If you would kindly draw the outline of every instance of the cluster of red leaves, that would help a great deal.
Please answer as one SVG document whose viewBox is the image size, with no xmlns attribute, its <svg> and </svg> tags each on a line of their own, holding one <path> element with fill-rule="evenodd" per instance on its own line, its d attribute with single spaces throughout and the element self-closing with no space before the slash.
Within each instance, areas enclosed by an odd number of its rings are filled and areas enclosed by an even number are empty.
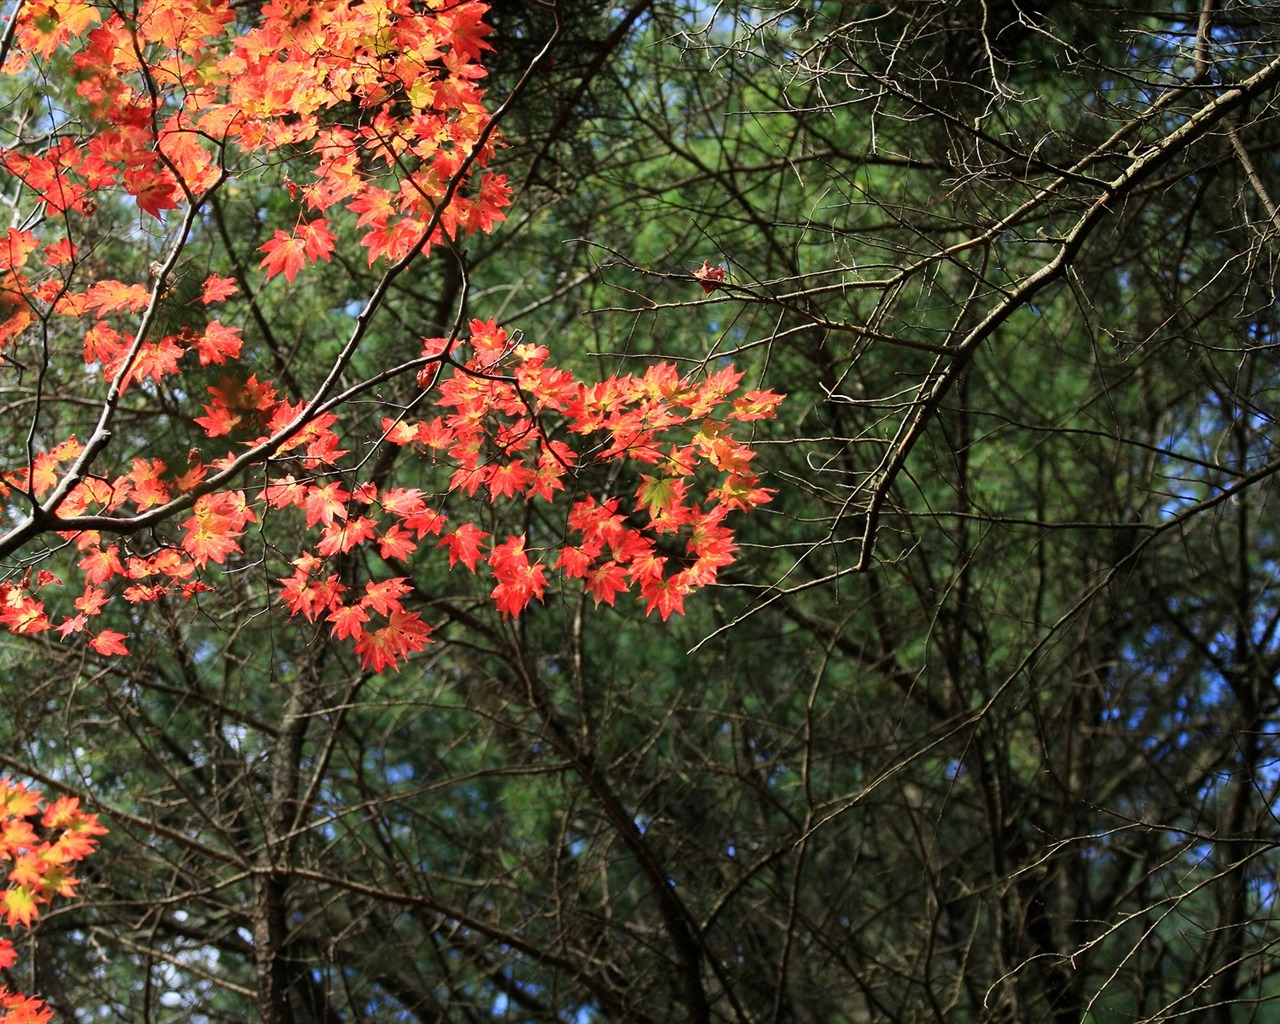
<svg viewBox="0 0 1280 1024">
<path fill-rule="evenodd" d="M 0 778 L 0 860 L 9 864 L 7 887 L 1 898 L 7 926 L 28 925 L 38 916 L 40 907 L 51 903 L 55 896 L 72 897 L 77 881 L 71 874 L 71 866 L 94 850 L 98 836 L 106 832 L 95 816 L 82 810 L 75 798 L 61 797 L 44 808 L 41 795 L 8 778 Z M 45 1024 L 53 1015 L 39 999 L 14 992 L 0 984 L 0 1019 L 6 1024 Z M 13 966 L 17 954 L 10 940 L 0 938 L 0 970 Z"/>
<path fill-rule="evenodd" d="M 262 271 L 288 281 L 333 254 L 340 227 L 353 230 L 369 261 L 401 264 L 442 239 L 493 227 L 509 199 L 503 178 L 483 171 L 490 145 L 481 90 L 485 6 L 473 0 L 270 0 L 250 23 L 237 25 L 229 0 L 142 0 L 130 17 L 76 0 L 34 0 L 16 9 L 16 49 L 3 70 L 13 75 L 63 49 L 76 69 L 76 91 L 88 112 L 35 147 L 0 149 L 0 168 L 20 180 L 50 235 L 13 228 L 0 240 L 0 349 L 52 316 L 83 324 L 83 359 L 114 395 L 181 375 L 185 365 L 228 367 L 193 420 L 225 454 L 205 460 L 194 447 L 184 468 L 146 457 L 106 470 L 103 437 L 67 438 L 0 475 L 0 497 L 40 511 L 43 524 L 75 548 L 82 587 L 60 616 L 46 608 L 46 595 L 64 584 L 46 570 L 0 583 L 0 623 L 14 633 L 84 634 L 98 655 L 127 655 L 126 634 L 92 625 L 113 598 L 134 605 L 208 591 L 207 569 L 238 556 L 250 525 L 292 509 L 310 534 L 280 592 L 289 614 L 326 626 L 374 672 L 396 666 L 430 641 L 430 628 L 404 601 L 413 591 L 402 567 L 428 541 L 471 572 L 490 574 L 494 604 L 507 617 L 544 598 L 552 571 L 580 584 L 600 604 L 632 589 L 664 620 L 735 558 L 726 514 L 770 500 L 749 467 L 753 452 L 732 435 L 733 424 L 771 417 L 779 395 L 739 389 L 741 375 L 728 366 L 699 377 L 682 377 L 668 364 L 591 385 L 550 364 L 546 348 L 513 344 L 493 322 L 472 322 L 467 358 L 442 339 L 427 339 L 418 362 L 427 418 L 384 421 L 384 439 L 442 465 L 449 475 L 439 494 L 361 481 L 345 462 L 338 407 L 282 397 L 274 383 L 238 371 L 240 329 L 216 319 L 157 339 L 140 330 L 161 286 L 84 278 L 90 265 L 58 228 L 92 216 L 103 193 L 126 194 L 148 215 L 198 207 L 223 181 L 231 152 L 239 165 L 287 161 L 286 188 L 299 206 L 296 222 L 260 245 Z M 494 538 L 471 522 L 449 522 L 443 509 L 448 492 L 492 501 L 553 502 L 563 491 L 577 494 L 558 536 Z M 642 482 L 629 493 L 590 495 L 592 467 L 622 461 L 640 464 Z M 356 595 L 337 564 L 358 548 L 377 552 L 389 570 Z M 192 304 L 208 308 L 234 298 L 236 281 L 213 274 Z M 262 482 L 236 490 L 217 474 L 253 464 Z M 146 535 L 97 529 L 103 516 L 118 524 L 149 516 Z M 710 267 L 701 282 L 723 281 L 723 269 Z"/>
<path fill-rule="evenodd" d="M 529 344 L 510 346 L 505 332 L 492 322 L 472 321 L 470 358 L 437 381 L 431 369 L 422 378 L 435 386 L 437 415 L 418 420 L 388 419 L 382 424 L 389 443 L 413 448 L 452 470 L 447 489 L 471 497 L 550 502 L 590 466 L 621 460 L 640 462 L 649 469 L 623 513 L 624 499 L 584 497 L 571 504 L 563 543 L 532 549 L 528 537 L 512 535 L 500 541 L 468 521 L 455 525 L 419 489 L 347 485 L 341 476 L 285 477 L 263 489 L 262 500 L 273 509 L 298 508 L 321 537 L 315 548 L 294 560 L 295 573 L 283 579 L 283 599 L 293 615 L 329 623 L 335 637 L 352 639 L 367 668 L 391 667 L 429 641 L 429 627 L 400 602 L 411 589 L 403 576 L 369 584 L 357 599 L 339 579 L 331 561 L 361 544 L 375 544 L 382 558 L 395 565 L 411 557 L 428 537 L 447 551 L 451 566 L 490 572 L 494 604 L 504 615 L 515 616 L 546 593 L 549 570 L 560 570 L 565 579 L 579 579 L 596 602 L 612 605 L 618 593 L 634 589 L 663 619 L 682 610 L 684 596 L 715 581 L 719 569 L 734 560 L 732 533 L 723 521 L 729 509 L 753 507 L 770 499 L 748 467 L 754 452 L 733 438 L 728 425 L 769 417 L 781 398 L 765 391 L 736 395 L 741 375 L 729 368 L 700 379 L 681 378 L 669 364 L 652 365 L 644 374 L 589 385 L 547 364 L 547 349 Z M 701 504 L 689 500 L 700 473 L 714 477 Z M 423 352 L 438 356 L 444 343 L 428 338 Z"/>
<path fill-rule="evenodd" d="M 547 349 L 526 343 L 509 348 L 506 335 L 494 322 L 472 322 L 473 353 L 465 368 L 440 382 L 438 404 L 454 412 L 427 421 L 384 423 L 391 443 L 414 444 L 444 454 L 455 468 L 449 486 L 469 495 L 551 501 L 582 460 L 573 446 L 554 437 L 546 424 L 555 419 L 594 463 L 629 460 L 649 468 L 629 505 L 637 514 L 629 519 L 619 497 L 579 499 L 568 510 L 568 542 L 558 549 L 553 566 L 569 578 L 580 578 L 597 603 L 613 604 L 616 593 L 636 588 L 650 611 L 658 610 L 663 619 L 683 608 L 683 596 L 714 581 L 719 568 L 733 561 L 732 533 L 721 522 L 729 508 L 751 508 L 770 499 L 748 466 L 755 453 L 732 437 L 727 425 L 770 417 L 781 396 L 757 391 L 735 397 L 742 374 L 728 367 L 699 379 L 681 377 L 671 364 L 653 364 L 641 376 L 613 377 L 591 386 L 548 364 Z M 525 538 L 512 537 L 493 547 L 486 558 L 497 582 L 491 594 L 502 613 L 514 615 L 543 594 L 546 584 L 544 565 L 530 561 Z M 445 537 L 451 560 L 474 568 L 483 536 L 471 531 L 461 540 Z M 689 499 L 701 470 L 715 475 L 701 504 Z M 514 361 L 509 376 L 495 376 L 494 369 Z M 440 342 L 428 340 L 426 352 L 437 350 Z M 683 549 L 673 543 L 661 543 L 683 537 Z"/>
<path fill-rule="evenodd" d="M 336 205 L 355 215 L 369 263 L 400 260 L 447 236 L 493 227 L 510 201 L 504 176 L 482 173 L 467 194 L 458 194 L 455 180 L 466 164 L 489 159 L 479 59 L 486 48 L 483 3 L 402 0 L 354 4 L 344 0 L 274 0 L 263 5 L 251 28 L 237 24 L 230 0 L 143 0 L 129 16 L 78 0 L 38 0 L 16 8 L 16 46 L 2 71 L 12 76 L 61 49 L 71 55 L 78 95 L 88 110 L 77 113 L 83 134 L 62 133 L 32 149 L 0 147 L 0 168 L 21 182 L 47 215 L 94 214 L 100 192 L 125 192 L 153 217 L 200 201 L 223 180 L 227 152 L 266 159 L 284 149 L 291 168 L 306 171 L 309 181 L 288 187 L 304 206 L 291 230 L 278 230 L 263 246 L 262 267 L 291 281 L 303 267 L 329 258 L 337 241 L 324 214 Z M 31 324 L 33 305 L 45 304 L 72 316 L 146 307 L 150 293 L 143 285 L 109 282 L 77 294 L 57 275 L 35 285 L 22 268 L 39 244 L 34 232 L 11 229 L 0 252 L 0 346 Z M 130 379 L 173 373 L 184 347 L 214 354 L 224 345 L 213 324 L 202 339 L 163 339 L 131 358 Z M 85 346 L 113 377 L 134 340 L 102 324 Z M 71 265 L 77 256 L 73 239 L 60 238 L 45 247 L 43 264 Z M 353 106 L 360 112 L 346 125 L 331 113 L 338 106 Z"/>
<path fill-rule="evenodd" d="M 734 560 L 733 535 L 724 518 L 732 509 L 749 509 L 770 500 L 749 467 L 755 453 L 733 437 L 731 426 L 770 417 L 781 397 L 767 391 L 738 392 L 741 374 L 728 367 L 698 378 L 681 376 L 668 364 L 651 365 L 643 374 L 588 384 L 549 364 L 545 347 L 513 344 L 494 322 L 473 321 L 470 358 L 438 375 L 423 371 L 434 390 L 423 405 L 438 414 L 420 420 L 388 419 L 382 424 L 388 443 L 415 449 L 450 472 L 445 491 L 495 501 L 552 502 L 597 466 L 622 460 L 641 465 L 640 482 L 630 495 L 580 497 L 568 507 L 566 531 L 557 544 L 534 548 L 525 536 L 496 539 L 470 522 L 453 523 L 421 490 L 355 481 L 344 468 L 333 414 L 318 417 L 287 441 L 268 466 L 287 465 L 290 469 L 254 492 L 218 491 L 201 495 L 179 525 L 181 538 L 143 555 L 91 529 L 65 534 L 79 551 L 84 587 L 71 613 L 54 626 L 38 592 L 63 585 L 48 572 L 0 585 L 0 621 L 16 634 L 54 629 L 66 636 L 86 630 L 114 594 L 133 604 L 208 590 L 199 570 L 237 554 L 248 524 L 290 508 L 302 517 L 315 542 L 293 559 L 294 573 L 280 580 L 289 614 L 328 624 L 334 636 L 353 643 L 365 666 L 375 671 L 394 666 L 429 642 L 431 628 L 401 602 L 411 589 L 404 576 L 369 582 L 357 598 L 340 579 L 335 563 L 358 547 L 369 546 L 391 566 L 401 566 L 427 541 L 446 550 L 451 565 L 491 574 L 493 600 L 503 615 L 514 616 L 545 595 L 550 570 L 579 581 L 597 603 L 613 604 L 618 593 L 634 590 L 662 618 L 683 610 L 684 596 L 715 581 L 719 569 Z M 134 459 L 128 471 L 110 481 L 89 479 L 72 487 L 63 506 L 99 514 L 150 508 L 171 501 L 201 478 L 203 465 L 173 478 L 159 459 Z M 247 443 L 259 444 L 298 410 L 251 377 L 240 385 L 215 384 L 202 422 L 211 440 L 226 433 L 228 416 L 264 432 Z M 57 483 L 59 466 L 80 454 L 74 438 L 37 459 L 36 471 L 22 484 L 40 495 Z M 101 654 L 128 654 L 120 633 L 99 629 L 89 642 Z M 441 340 L 428 339 L 423 350 L 439 359 Z"/>
</svg>

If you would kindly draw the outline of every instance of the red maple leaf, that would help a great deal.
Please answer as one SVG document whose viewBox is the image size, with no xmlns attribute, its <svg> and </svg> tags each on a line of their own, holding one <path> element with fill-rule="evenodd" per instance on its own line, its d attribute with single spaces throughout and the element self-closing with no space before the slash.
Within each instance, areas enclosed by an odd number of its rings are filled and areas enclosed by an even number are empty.
<svg viewBox="0 0 1280 1024">
<path fill-rule="evenodd" d="M 555 568 L 564 570 L 566 578 L 579 578 L 585 576 L 589 568 L 602 551 L 602 547 L 599 541 L 593 540 L 581 546 L 566 546 L 561 549 Z"/>
<path fill-rule="evenodd" d="M 659 610 L 662 621 L 666 621 L 673 612 L 684 614 L 683 599 L 689 591 L 689 586 L 677 577 L 665 578 L 654 576 L 643 580 L 641 584 L 641 596 L 647 600 L 646 615 L 655 609 Z"/>
<path fill-rule="evenodd" d="M 124 175 L 123 182 L 127 191 L 136 197 L 140 209 L 159 219 L 164 210 L 177 208 L 179 204 L 177 199 L 178 189 L 171 176 L 162 166 L 147 168 L 135 166 L 127 169 Z"/>
<path fill-rule="evenodd" d="M 202 303 L 206 305 L 225 300 L 237 291 L 237 284 L 233 278 L 209 275 L 204 282 L 201 298 Z"/>
<path fill-rule="evenodd" d="M 78 566 L 83 572 L 86 584 L 95 585 L 105 582 L 117 574 L 123 574 L 124 568 L 120 560 L 117 546 L 111 545 L 104 549 L 97 548 L 90 551 L 79 561 Z"/>
<path fill-rule="evenodd" d="M 100 588 L 87 585 L 84 591 L 74 602 L 76 608 L 87 616 L 93 616 L 100 613 L 107 600 L 107 593 Z"/>
<path fill-rule="evenodd" d="M 73 262 L 77 253 L 77 248 L 71 240 L 64 238 L 50 244 L 45 247 L 42 254 L 45 264 L 49 266 L 59 266 L 68 264 Z"/>
<path fill-rule="evenodd" d="M 380 556 L 384 559 L 398 559 L 402 560 L 409 557 L 417 548 L 417 543 L 412 534 L 405 530 L 398 524 L 393 524 L 389 529 L 383 532 L 378 542 Z"/>
<path fill-rule="evenodd" d="M 694 278 L 699 281 L 705 294 L 710 294 L 725 281 L 726 272 L 724 266 L 714 266 L 705 260 L 702 265 L 693 271 Z"/>
<path fill-rule="evenodd" d="M 372 609 L 382 615 L 388 616 L 401 607 L 399 598 L 412 591 L 405 581 L 405 577 L 395 577 L 379 582 L 370 581 L 366 585 L 366 595 L 360 599 L 361 605 Z"/>
<path fill-rule="evenodd" d="M 111 630 L 102 630 L 89 641 L 89 645 L 98 653 L 105 656 L 116 655 L 122 655 L 126 656 L 130 653 L 124 643 L 125 635 Z"/>
<path fill-rule="evenodd" d="M 276 230 L 272 239 L 261 246 L 259 250 L 267 253 L 258 266 L 266 269 L 269 278 L 283 272 L 287 281 L 292 283 L 298 272 L 307 265 L 304 244 L 301 240 L 280 230 Z"/>
<path fill-rule="evenodd" d="M 529 561 L 525 546 L 525 537 L 512 534 L 507 541 L 494 547 L 489 556 L 488 561 L 497 583 L 490 595 L 503 616 L 516 616 L 533 600 L 542 598 L 546 584 L 545 569 L 541 563 Z"/>
<path fill-rule="evenodd" d="M 422 492 L 416 488 L 393 488 L 386 491 L 381 495 L 380 504 L 384 510 L 401 517 L 411 516 L 424 511 L 426 507 Z"/>
<path fill-rule="evenodd" d="M 217 319 L 209 323 L 202 334 L 192 342 L 192 348 L 198 355 L 201 365 L 221 364 L 239 357 L 242 344 L 239 327 L 228 327 L 221 324 Z"/>
<path fill-rule="evenodd" d="M 503 497 L 514 497 L 535 479 L 535 473 L 525 465 L 523 460 L 518 459 L 510 463 L 495 467 L 486 467 L 486 485 L 492 498 Z"/>
<path fill-rule="evenodd" d="M 141 284 L 128 284 L 114 280 L 104 280 L 91 285 L 84 294 L 84 307 L 88 310 L 96 310 L 101 313 L 113 312 L 122 310 L 136 312 L 146 308 L 150 300 L 150 290 Z"/>
<path fill-rule="evenodd" d="M 285 584 L 282 596 L 292 615 L 302 615 L 309 621 L 315 621 L 320 615 L 340 605 L 340 594 L 348 588 L 339 582 L 335 573 L 324 580 L 313 579 L 309 572 L 310 556 L 305 556 L 295 561 L 296 569 L 294 575 L 279 581 Z"/>
<path fill-rule="evenodd" d="M 358 604 L 337 608 L 328 615 L 326 621 L 333 622 L 332 633 L 335 638 L 342 639 L 353 638 L 358 640 L 364 631 L 364 623 L 370 620 L 365 609 Z"/>
<path fill-rule="evenodd" d="M 384 226 L 388 218 L 396 213 L 393 194 L 382 188 L 372 185 L 365 188 L 360 196 L 346 204 L 349 211 L 361 214 L 355 225 L 358 229 L 372 223 L 377 230 Z"/>
<path fill-rule="evenodd" d="M 23 635 L 39 632 L 52 628 L 52 624 L 46 615 L 43 603 L 38 599 L 26 594 L 9 584 L 5 584 L 0 590 L 0 621 L 14 634 Z"/>
<path fill-rule="evenodd" d="M 439 546 L 448 547 L 451 568 L 460 561 L 474 573 L 480 554 L 480 542 L 490 535 L 468 523 L 464 523 L 451 533 L 447 535 L 439 542 Z"/>
<path fill-rule="evenodd" d="M 53 1013 L 42 1001 L 37 998 L 13 992 L 0 985 L 0 1008 L 4 1013 L 5 1024 L 48 1024 L 53 1018 Z"/>
<path fill-rule="evenodd" d="M 247 523 L 254 520 L 254 513 L 247 507 L 242 491 L 206 494 L 197 500 L 193 508 L 193 515 L 182 524 L 187 532 L 182 542 L 183 548 L 201 568 L 210 560 L 222 564 L 230 554 L 240 550 L 238 539 Z"/>
<path fill-rule="evenodd" d="M 319 259 L 328 261 L 335 245 L 336 237 L 328 228 L 328 221 L 323 218 L 300 225 L 299 234 L 307 257 L 313 262 Z"/>
<path fill-rule="evenodd" d="M 783 401 L 783 396 L 771 391 L 752 390 L 734 400 L 734 411 L 730 414 L 731 418 L 743 421 L 755 420 L 774 417 L 777 405 Z"/>
<path fill-rule="evenodd" d="M 613 606 L 616 594 L 629 589 L 625 568 L 614 561 L 608 561 L 587 573 L 585 581 L 586 591 L 591 594 L 596 604 L 603 603 Z"/>
<path fill-rule="evenodd" d="M 350 493 L 343 488 L 340 481 L 332 481 L 326 485 L 312 487 L 307 494 L 305 502 L 306 513 L 306 526 L 311 527 L 319 523 L 328 526 L 335 519 L 346 519 L 348 514 L 346 507 L 351 498 Z"/>
<path fill-rule="evenodd" d="M 327 557 L 335 554 L 348 552 L 373 537 L 377 535 L 377 522 L 369 517 L 361 516 L 345 522 L 335 520 L 326 527 L 316 549 L 319 554 Z"/>
<path fill-rule="evenodd" d="M 287 474 L 279 483 L 267 485 L 262 491 L 262 496 L 272 507 L 277 509 L 292 506 L 302 507 L 306 504 L 310 489 L 307 485 L 296 480 L 292 474 Z"/>
<path fill-rule="evenodd" d="M 379 673 L 388 667 L 394 668 L 410 653 L 422 650 L 430 640 L 431 627 L 414 612 L 397 609 L 389 616 L 388 625 L 375 631 L 366 631 L 361 637 L 355 648 L 365 668 Z"/>
</svg>

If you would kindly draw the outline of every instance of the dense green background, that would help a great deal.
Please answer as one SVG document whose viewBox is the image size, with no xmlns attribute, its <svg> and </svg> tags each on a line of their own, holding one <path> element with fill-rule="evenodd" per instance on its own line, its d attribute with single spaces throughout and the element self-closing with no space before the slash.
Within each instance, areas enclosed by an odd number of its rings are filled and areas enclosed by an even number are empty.
<svg viewBox="0 0 1280 1024">
<path fill-rule="evenodd" d="M 54 642 L 5 642 L 0 737 L 7 768 L 84 792 L 112 828 L 80 900 L 42 921 L 22 983 L 47 995 L 66 1021 L 387 1022 L 989 1022 L 1276 1021 L 1278 792 L 1277 313 L 1280 9 L 1273 3 L 984 2 L 598 5 L 565 0 L 554 6 L 495 2 L 494 102 L 525 81 L 504 123 L 503 165 L 518 196 L 507 224 L 399 280 L 351 374 L 375 373 L 463 314 L 499 318 L 584 375 L 604 377 L 658 354 L 692 371 L 730 361 L 789 400 L 755 435 L 773 504 L 738 523 L 741 557 L 720 585 L 664 625 L 630 602 L 598 609 L 567 585 L 515 623 L 500 621 L 479 582 L 426 555 L 414 567 L 415 607 L 438 626 L 437 642 L 395 676 L 366 676 L 349 651 L 269 603 L 292 547 L 284 521 L 267 523 L 210 600 L 117 610 L 135 657 L 87 662 Z M 231 309 L 266 375 L 314 384 L 376 279 L 354 245 L 347 256 Z M 267 174 L 236 184 L 255 196 L 212 211 L 183 259 L 194 275 L 253 264 L 284 195 Z M 138 451 L 191 444 L 184 393 L 133 409 Z M 126 212 L 97 221 L 104 266 L 147 263 Z M 548 539 L 560 528 L 549 513 L 502 503 L 468 513 Z M 439 491 L 443 477 L 418 457 L 390 454 L 375 465 L 389 480 Z M 689 275 L 704 260 L 727 267 L 729 286 L 706 297 Z M 35 381 L 6 366 L 10 413 L 20 413 Z M 413 390 L 404 380 L 367 403 L 369 422 Z M 551 59 L 529 66 L 560 21 Z"/>
</svg>

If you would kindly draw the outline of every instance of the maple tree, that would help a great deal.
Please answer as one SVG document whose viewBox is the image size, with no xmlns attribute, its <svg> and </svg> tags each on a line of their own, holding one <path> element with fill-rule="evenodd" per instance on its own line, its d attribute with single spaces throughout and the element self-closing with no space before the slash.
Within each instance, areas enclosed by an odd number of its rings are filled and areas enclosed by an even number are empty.
<svg viewBox="0 0 1280 1024">
<path fill-rule="evenodd" d="M 98 837 L 106 832 L 93 814 L 84 811 L 75 797 L 60 797 L 46 806 L 40 793 L 6 777 L 0 779 L 0 861 L 8 863 L 8 884 L 0 899 L 7 927 L 29 927 L 39 915 L 41 906 L 50 904 L 55 897 L 71 897 L 79 881 L 71 874 L 71 867 L 94 850 Z M 40 999 L 13 991 L 0 983 L 0 1018 L 7 1024 L 44 1024 L 53 1014 Z M 0 937 L 0 969 L 9 969 L 18 958 L 12 941 Z"/>
<path fill-rule="evenodd" d="M 15 621 L 43 628 L 6 642 L 0 768 L 76 790 L 112 819 L 111 847 L 75 913 L 41 914 L 36 981 L 5 979 L 86 1020 L 667 1022 L 1264 1020 L 1277 1000 L 1277 552 L 1276 221 L 1280 20 L 1275 3 L 725 4 L 520 0 L 486 13 L 489 104 L 534 67 L 514 106 L 497 108 L 503 137 L 454 193 L 471 200 L 484 173 L 508 172 L 514 201 L 498 231 L 468 223 L 396 275 L 330 390 L 337 460 L 305 467 L 306 444 L 260 460 L 166 519 L 86 547 L 46 532 L 14 552 Z M 138 491 L 109 515 L 118 523 L 190 494 L 174 481 L 267 435 L 276 403 L 316 396 L 389 262 L 360 242 L 400 193 L 310 208 L 311 141 L 268 150 L 202 140 L 227 176 L 204 204 L 157 300 L 148 339 L 176 338 L 133 373 L 87 480 Z M 113 345 L 133 336 L 187 214 L 186 196 L 143 186 L 141 165 L 86 196 L 94 212 L 51 212 L 8 177 L 13 225 L 37 237 L 23 270 L 35 285 L 56 274 L 101 305 L 75 316 L 32 305 L 0 368 L 0 469 L 58 483 L 76 462 L 34 459 L 92 437 Z M 699 385 L 729 363 L 789 398 L 769 424 L 712 416 L 659 428 L 661 459 L 603 458 L 615 435 L 573 432 L 577 406 L 516 405 L 527 342 L 582 379 L 638 379 L 660 358 Z M 92 140 L 73 37 L 0 83 L 0 144 L 52 160 L 59 139 Z M 704 454 L 725 430 L 786 484 L 756 516 L 707 495 L 728 479 Z M 226 551 L 183 577 L 143 571 L 182 547 L 198 510 L 192 543 Z M 374 111 L 350 97 L 318 113 L 316 130 L 369 128 Z M 506 334 L 496 363 L 476 370 L 470 321 Z M 357 161 L 358 177 L 411 173 L 417 156 Z M 234 4 L 236 35 L 261 27 L 261 0 Z M 714 593 L 681 593 L 704 568 L 720 574 Z M 16 490 L 1 504 L 19 525 L 30 500 Z M 476 413 L 480 451 L 454 450 Z M 554 67 L 535 55 L 559 19 Z M 383 110 L 398 118 L 414 108 L 393 89 Z"/>
<path fill-rule="evenodd" d="M 276 592 L 290 615 L 327 626 L 375 672 L 394 667 L 430 642 L 431 627 L 406 601 L 409 558 L 425 547 L 445 548 L 450 564 L 492 576 L 492 601 L 508 617 L 544 598 L 552 572 L 606 605 L 630 589 L 664 620 L 735 558 L 728 513 L 769 501 L 751 466 L 753 450 L 735 431 L 772 416 L 780 395 L 741 388 L 742 375 L 729 366 L 683 375 L 667 362 L 591 384 L 552 364 L 548 347 L 512 337 L 492 319 L 458 323 L 398 364 L 351 381 L 353 361 L 394 280 L 418 259 L 500 222 L 512 198 L 504 176 L 487 169 L 499 138 L 482 93 L 485 4 L 280 0 L 238 13 L 227 0 L 145 0 L 132 13 L 73 0 L 20 5 L 8 23 L 0 59 L 16 80 L 71 71 L 76 104 L 0 149 L 0 168 L 21 187 L 25 220 L 5 233 L 0 260 L 0 356 L 50 366 L 49 346 L 77 337 L 95 414 L 86 434 L 49 438 L 38 402 L 21 459 L 0 473 L 6 506 L 0 549 L 16 566 L 0 589 L 0 622 L 16 635 L 55 630 L 66 640 L 81 635 L 99 656 L 128 655 L 128 635 L 94 623 L 115 598 L 137 605 L 175 594 L 190 600 L 215 586 L 210 567 L 228 565 L 244 552 L 245 537 L 289 513 L 301 517 L 308 538 Z M 306 391 L 256 373 L 244 339 L 246 307 L 222 308 L 278 277 L 287 285 L 337 255 L 342 244 L 356 245 L 381 276 L 319 384 Z M 271 174 L 287 195 L 287 221 L 268 225 L 257 266 L 207 275 L 171 331 L 165 314 L 187 269 L 179 261 L 211 212 L 245 180 Z M 185 462 L 119 454 L 114 432 L 133 401 L 200 375 L 219 372 L 188 419 L 204 436 Z M 344 412 L 381 383 L 414 378 L 417 397 L 386 412 L 374 447 L 411 451 L 443 471 L 436 493 L 365 473 L 371 449 L 344 436 Z M 113 279 L 94 256 L 95 218 L 121 202 L 162 226 L 166 247 L 147 284 Z M 440 509 L 449 492 L 493 502 L 568 504 L 559 533 L 495 535 Z M 387 569 L 358 590 L 337 571 L 341 560 L 359 547 L 376 548 Z M 640 481 L 611 493 L 592 472 L 614 464 L 637 466 Z M 76 554 L 66 581 L 40 565 L 58 539 Z M 693 278 L 710 291 L 724 276 L 705 267 Z"/>
</svg>

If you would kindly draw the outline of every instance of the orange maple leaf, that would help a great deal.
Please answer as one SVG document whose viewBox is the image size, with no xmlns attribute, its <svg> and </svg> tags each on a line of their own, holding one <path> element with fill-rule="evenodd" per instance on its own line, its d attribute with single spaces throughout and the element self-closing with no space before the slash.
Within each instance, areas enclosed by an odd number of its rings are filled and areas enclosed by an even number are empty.
<svg viewBox="0 0 1280 1024">
<path fill-rule="evenodd" d="M 6 913 L 6 924 L 11 927 L 18 922 L 29 927 L 32 919 L 37 913 L 36 900 L 30 886 L 23 885 L 8 889 L 0 899 L 0 903 Z"/>
<path fill-rule="evenodd" d="M 16 782 L 7 777 L 0 777 L 0 815 L 22 818 L 29 815 L 39 808 L 41 800 L 40 793 L 28 789 L 24 783 Z"/>
</svg>

